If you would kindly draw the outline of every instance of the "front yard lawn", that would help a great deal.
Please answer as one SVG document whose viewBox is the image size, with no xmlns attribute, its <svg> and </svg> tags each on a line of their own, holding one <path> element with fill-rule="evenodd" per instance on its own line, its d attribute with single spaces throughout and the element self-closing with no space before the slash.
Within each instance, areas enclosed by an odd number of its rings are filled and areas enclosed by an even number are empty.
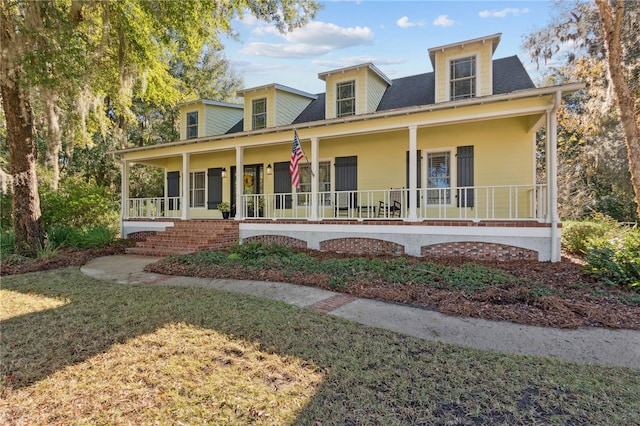
<svg viewBox="0 0 640 426">
<path fill-rule="evenodd" d="M 504 355 L 415 339 L 281 303 L 211 289 L 118 284 L 89 278 L 74 267 L 3 277 L 0 297 L 1 339 L 0 424 L 187 424 L 332 425 L 387 424 L 640 424 L 640 370 L 574 364 L 537 357 Z"/>
</svg>

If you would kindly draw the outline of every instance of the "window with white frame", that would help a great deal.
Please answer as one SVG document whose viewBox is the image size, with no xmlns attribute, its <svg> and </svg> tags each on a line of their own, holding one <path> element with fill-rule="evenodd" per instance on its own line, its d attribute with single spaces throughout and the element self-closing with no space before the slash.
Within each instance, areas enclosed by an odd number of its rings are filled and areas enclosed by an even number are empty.
<svg viewBox="0 0 640 426">
<path fill-rule="evenodd" d="M 336 116 L 339 117 L 355 115 L 355 81 L 347 81 L 349 82 L 338 83 L 336 86 Z"/>
<path fill-rule="evenodd" d="M 476 97 L 476 60 L 475 56 L 471 56 L 450 61 L 450 100 L 454 100 L 461 99 Z"/>
<path fill-rule="evenodd" d="M 252 101 L 252 130 L 263 129 L 267 127 L 267 101 L 265 97 L 261 99 L 256 99 Z"/>
<path fill-rule="evenodd" d="M 198 111 L 194 112 L 188 112 L 186 116 L 187 121 L 186 126 L 186 135 L 187 139 L 192 139 L 198 137 Z"/>
<path fill-rule="evenodd" d="M 330 161 L 319 161 L 319 189 L 321 200 L 321 205 L 331 205 L 331 172 Z M 312 177 L 310 163 L 299 164 L 300 170 L 300 186 L 297 192 L 301 194 L 298 197 L 298 205 L 306 205 L 310 202 L 311 184 Z"/>
<path fill-rule="evenodd" d="M 441 152 L 433 152 L 427 154 L 427 205 L 446 205 L 451 204 L 451 154 L 448 150 Z"/>
<path fill-rule="evenodd" d="M 206 176 L 204 171 L 200 171 L 198 172 L 191 172 L 189 175 L 189 206 L 192 208 L 205 208 L 206 182 Z"/>
</svg>

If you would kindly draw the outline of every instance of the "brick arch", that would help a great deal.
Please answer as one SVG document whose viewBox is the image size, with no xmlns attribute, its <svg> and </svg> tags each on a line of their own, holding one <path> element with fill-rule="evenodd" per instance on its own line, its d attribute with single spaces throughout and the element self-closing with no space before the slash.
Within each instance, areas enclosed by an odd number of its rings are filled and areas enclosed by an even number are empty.
<svg viewBox="0 0 640 426">
<path fill-rule="evenodd" d="M 306 249 L 308 246 L 306 241 L 292 237 L 287 236 L 275 235 L 260 235 L 256 236 L 248 237 L 243 239 L 243 242 L 254 242 L 269 244 L 273 244 L 284 245 L 295 248 L 301 248 Z"/>
<path fill-rule="evenodd" d="M 509 245 L 495 243 L 468 241 L 463 242 L 449 242 L 430 245 L 421 247 L 421 256 L 459 256 L 482 260 L 538 260 L 538 252 L 533 250 L 523 248 Z"/>
<path fill-rule="evenodd" d="M 379 239 L 367 238 L 343 238 L 331 239 L 320 242 L 320 250 L 325 251 L 333 251 L 338 252 L 360 254 L 364 253 L 373 254 L 398 255 L 404 254 L 404 246 L 396 243 Z"/>
</svg>

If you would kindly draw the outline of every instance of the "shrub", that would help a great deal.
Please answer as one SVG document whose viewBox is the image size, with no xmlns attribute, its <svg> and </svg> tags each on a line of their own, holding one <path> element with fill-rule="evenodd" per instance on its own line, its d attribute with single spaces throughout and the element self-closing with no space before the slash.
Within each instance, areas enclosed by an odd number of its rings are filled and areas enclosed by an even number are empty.
<svg viewBox="0 0 640 426">
<path fill-rule="evenodd" d="M 583 256 L 587 254 L 589 240 L 600 238 L 612 230 L 619 228 L 619 224 L 612 219 L 605 216 L 598 216 L 596 220 L 574 221 L 567 221 L 563 223 L 561 242 L 562 248 L 569 253 L 576 255 Z"/>
<path fill-rule="evenodd" d="M 5 227 L 0 233 L 0 254 L 3 259 L 7 255 L 13 254 L 14 248 L 15 235 L 13 231 L 5 231 Z"/>
<path fill-rule="evenodd" d="M 59 191 L 55 192 L 46 188 L 40 189 L 42 217 L 45 229 L 49 229 L 54 226 L 70 226 L 78 228 L 93 227 L 100 225 L 106 226 L 114 230 L 118 229 L 119 219 L 118 203 L 107 187 L 102 187 L 76 179 L 68 179 L 61 183 Z"/>
<path fill-rule="evenodd" d="M 228 249 L 231 252 L 230 259 L 254 260 L 269 257 L 279 257 L 283 258 L 290 257 L 295 253 L 290 246 L 285 245 L 260 243 L 252 240 L 251 242 L 242 244 L 237 244 Z"/>
<path fill-rule="evenodd" d="M 64 226 L 57 226 L 50 228 L 47 234 L 48 242 L 51 247 L 97 248 L 105 246 L 114 241 L 115 236 L 115 232 L 105 225 L 92 226 L 94 227 L 79 228 Z"/>
<path fill-rule="evenodd" d="M 12 212 L 12 194 L 9 192 L 5 193 L 0 190 L 0 229 L 5 230 L 11 229 L 13 227 Z"/>
<path fill-rule="evenodd" d="M 640 229 L 619 228 L 615 231 L 612 231 L 601 237 L 592 239 L 588 241 L 587 255 L 585 259 L 587 263 L 586 269 L 588 273 L 600 280 L 605 284 L 617 286 L 625 286 L 640 291 Z"/>
</svg>

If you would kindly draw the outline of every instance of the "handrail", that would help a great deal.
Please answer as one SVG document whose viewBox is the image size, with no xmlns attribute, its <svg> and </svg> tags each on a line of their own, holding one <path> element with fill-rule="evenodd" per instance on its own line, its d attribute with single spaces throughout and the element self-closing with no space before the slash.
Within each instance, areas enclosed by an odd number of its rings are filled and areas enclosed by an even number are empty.
<svg viewBox="0 0 640 426">
<path fill-rule="evenodd" d="M 533 220 L 542 221 L 546 219 L 547 206 L 546 185 L 540 184 L 530 185 L 504 185 L 439 188 L 417 188 L 417 206 L 409 206 L 409 188 L 394 188 L 374 190 L 328 191 L 318 193 L 316 215 L 312 210 L 312 193 L 307 192 L 266 194 L 246 194 L 241 196 L 241 205 L 238 210 L 240 218 L 295 219 L 308 219 L 313 217 L 318 220 L 337 219 L 362 220 L 407 220 L 413 210 L 418 220 L 442 219 L 453 220 Z M 132 198 L 127 200 L 128 210 L 128 218 L 180 218 L 181 197 L 156 197 L 154 198 Z"/>
</svg>

